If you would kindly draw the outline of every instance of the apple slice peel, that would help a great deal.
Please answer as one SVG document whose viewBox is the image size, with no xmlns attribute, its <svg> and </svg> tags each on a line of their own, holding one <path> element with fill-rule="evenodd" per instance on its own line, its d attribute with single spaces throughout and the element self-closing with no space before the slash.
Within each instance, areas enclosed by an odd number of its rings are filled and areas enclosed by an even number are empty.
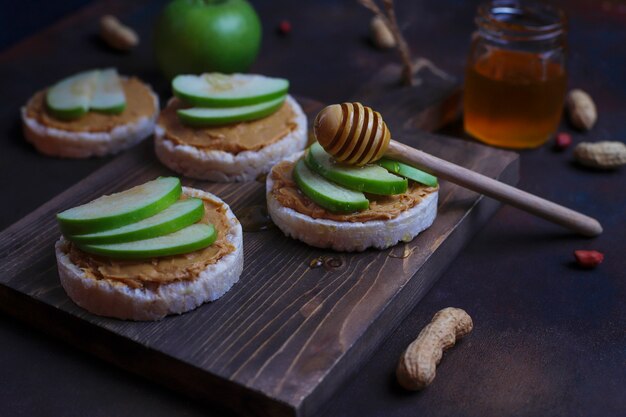
<svg viewBox="0 0 626 417">
<path fill-rule="evenodd" d="M 89 106 L 91 110 L 99 112 L 115 114 L 120 113 L 126 108 L 126 100 L 122 84 L 119 75 L 115 69 L 106 69 L 99 72 L 95 90 L 91 99 Z"/>
<path fill-rule="evenodd" d="M 62 119 L 73 119 L 81 116 L 88 111 L 91 98 L 96 85 L 97 71 L 86 71 L 71 76 L 60 81 L 50 88 L 46 95 L 46 105 L 55 117 Z"/>
<path fill-rule="evenodd" d="M 191 252 L 205 248 L 214 243 L 217 238 L 217 232 L 215 228 L 212 224 L 194 224 L 173 233 L 149 239 L 135 241 L 122 243 L 95 245 L 77 245 L 80 249 L 87 253 L 119 259 L 142 259 L 177 255 Z"/>
<path fill-rule="evenodd" d="M 215 108 L 247 106 L 275 100 L 286 95 L 289 88 L 289 81 L 282 78 L 275 78 L 252 74 L 238 74 L 228 75 L 217 73 L 207 73 L 199 75 L 179 75 L 172 80 L 172 89 L 175 96 L 196 107 L 210 107 Z"/>
<path fill-rule="evenodd" d="M 330 181 L 334 182 L 347 188 L 368 193 L 382 195 L 388 195 L 401 194 L 407 191 L 408 187 L 408 181 L 404 178 L 398 176 L 391 173 L 384 168 L 376 165 L 369 165 L 361 167 L 350 166 L 335 162 L 331 155 L 326 152 L 319 143 L 315 142 L 308 150 L 305 157 L 305 161 L 308 167 Z"/>
<path fill-rule="evenodd" d="M 326 180 L 326 179 L 308 168 L 303 159 L 300 159 L 295 165 L 293 171 L 293 177 L 300 190 L 313 201 L 322 207 L 334 212 L 355 212 L 369 208 L 369 202 L 363 193 L 345 188 Z"/>
<path fill-rule="evenodd" d="M 177 110 L 177 115 L 183 123 L 192 126 L 207 126 L 222 125 L 259 119 L 270 115 L 278 110 L 284 103 L 286 96 L 282 96 L 277 99 L 262 103 L 248 106 L 224 108 L 209 108 L 197 107 Z"/>
<path fill-rule="evenodd" d="M 80 244 L 98 244 L 121 243 L 152 238 L 175 232 L 196 222 L 201 219 L 204 213 L 204 204 L 201 199 L 193 198 L 178 201 L 155 215 L 135 223 L 102 232 L 88 234 L 67 236 L 68 240 Z"/>
<path fill-rule="evenodd" d="M 65 120 L 77 119 L 91 110 L 104 113 L 116 114 L 122 112 L 126 106 L 125 94 L 118 74 L 116 69 L 111 69 L 85 71 L 63 79 L 50 88 L 46 94 L 46 105 L 48 109 L 55 117 Z"/>
<path fill-rule="evenodd" d="M 167 208 L 178 200 L 182 192 L 180 180 L 174 177 L 161 177 L 154 180 L 121 192 L 101 197 L 86 204 L 69 209 L 57 214 L 57 219 L 63 233 L 69 235 L 95 233 L 117 228 L 139 221 L 152 216 Z"/>
<path fill-rule="evenodd" d="M 404 177 L 431 187 L 436 187 L 438 183 L 437 177 L 420 170 L 412 166 L 390 159 L 384 158 L 374 162 L 377 164 L 386 169 L 390 172 Z"/>
</svg>

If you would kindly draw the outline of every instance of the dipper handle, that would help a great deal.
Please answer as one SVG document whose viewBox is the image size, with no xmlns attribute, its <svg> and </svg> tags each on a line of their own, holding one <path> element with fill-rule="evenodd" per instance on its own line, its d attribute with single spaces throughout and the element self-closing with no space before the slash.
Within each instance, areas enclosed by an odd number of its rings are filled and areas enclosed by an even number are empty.
<svg viewBox="0 0 626 417">
<path fill-rule="evenodd" d="M 392 139 L 385 155 L 391 158 L 407 163 L 433 175 L 508 204 L 565 227 L 584 236 L 593 237 L 602 233 L 603 229 L 599 222 L 595 219 L 585 215 L 488 177 L 400 143 Z"/>
<path fill-rule="evenodd" d="M 314 133 L 319 143 L 340 162 L 360 166 L 378 160 L 384 155 L 412 165 L 436 176 L 521 209 L 570 229 L 582 235 L 590 237 L 599 235 L 603 229 L 598 221 L 582 214 L 470 170 L 402 144 L 391 139 L 389 131 L 380 114 L 358 103 L 344 103 L 327 106 L 318 114 L 314 123 Z"/>
</svg>

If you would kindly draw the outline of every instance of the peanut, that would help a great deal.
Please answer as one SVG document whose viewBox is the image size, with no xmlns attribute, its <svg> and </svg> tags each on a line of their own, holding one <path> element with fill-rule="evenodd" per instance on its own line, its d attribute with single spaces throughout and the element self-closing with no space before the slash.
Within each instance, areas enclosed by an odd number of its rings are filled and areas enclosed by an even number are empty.
<svg viewBox="0 0 626 417">
<path fill-rule="evenodd" d="M 602 263 L 604 259 L 604 255 L 600 252 L 593 250 L 575 250 L 574 253 L 575 258 L 578 265 L 584 268 L 591 269 Z"/>
<path fill-rule="evenodd" d="M 626 144 L 616 141 L 603 141 L 594 143 L 584 142 L 578 144 L 574 150 L 574 156 L 579 163 L 586 166 L 599 169 L 613 169 L 626 164 Z"/>
<path fill-rule="evenodd" d="M 577 128 L 581 130 L 591 130 L 597 119 L 597 113 L 595 104 L 589 94 L 582 90 L 578 89 L 574 89 L 569 92 L 566 99 L 566 105 L 569 115 L 571 123 Z"/>
<path fill-rule="evenodd" d="M 383 19 L 379 15 L 372 18 L 370 27 L 371 31 L 372 40 L 375 46 L 381 49 L 391 48 L 396 46 L 396 41 L 394 36 L 392 32 Z"/>
<path fill-rule="evenodd" d="M 572 138 L 570 134 L 566 132 L 560 132 L 556 134 L 554 146 L 557 150 L 563 150 L 570 146 L 572 142 Z"/>
<path fill-rule="evenodd" d="M 443 352 L 454 345 L 456 341 L 471 332 L 473 328 L 472 318 L 462 309 L 448 307 L 436 313 L 430 323 L 420 332 L 418 336 L 407 348 L 400 358 L 396 372 L 397 379 L 401 386 L 408 390 L 420 390 L 426 387 L 434 380 L 436 373 L 436 367 L 442 358 Z"/>
<path fill-rule="evenodd" d="M 134 30 L 122 24 L 115 16 L 109 15 L 104 15 L 100 20 L 100 36 L 107 44 L 113 48 L 124 51 L 128 51 L 138 45 L 139 41 L 139 37 Z"/>
<path fill-rule="evenodd" d="M 291 33 L 292 29 L 292 26 L 289 20 L 284 20 L 282 21 L 281 21 L 278 27 L 278 33 L 284 36 L 285 36 Z"/>
</svg>

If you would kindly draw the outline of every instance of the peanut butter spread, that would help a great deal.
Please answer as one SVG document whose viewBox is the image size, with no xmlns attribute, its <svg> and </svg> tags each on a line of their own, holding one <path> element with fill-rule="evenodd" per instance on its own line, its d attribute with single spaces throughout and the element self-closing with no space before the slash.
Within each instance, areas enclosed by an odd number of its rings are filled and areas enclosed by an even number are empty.
<svg viewBox="0 0 626 417">
<path fill-rule="evenodd" d="M 218 236 L 215 242 L 206 248 L 186 254 L 142 260 L 119 260 L 88 254 L 70 243 L 69 254 L 70 260 L 81 269 L 89 277 L 96 280 L 105 279 L 115 283 L 125 284 L 132 288 L 152 287 L 175 281 L 192 280 L 208 266 L 217 262 L 226 255 L 232 252 L 236 249 L 227 239 L 230 227 L 226 212 L 226 206 L 220 203 L 204 199 L 205 213 L 199 223 L 212 223 L 217 230 Z"/>
<path fill-rule="evenodd" d="M 82 132 L 107 132 L 120 125 L 136 122 L 143 117 L 151 117 L 157 110 L 150 88 L 138 79 L 133 77 L 121 79 L 126 99 L 126 107 L 121 114 L 108 114 L 96 112 L 89 112 L 77 119 L 64 121 L 56 118 L 47 111 L 45 96 L 46 90 L 37 92 L 29 101 L 26 106 L 26 112 L 27 116 L 48 127 L 56 128 L 67 131 Z"/>
<path fill-rule="evenodd" d="M 176 111 L 185 107 L 183 102 L 175 98 L 168 103 L 166 108 L 162 110 L 157 123 L 165 130 L 165 137 L 176 144 L 184 144 L 207 150 L 219 150 L 234 154 L 244 151 L 257 151 L 262 148 L 278 141 L 297 128 L 296 116 L 290 104 L 285 102 L 278 111 L 262 119 L 220 126 L 200 127 L 193 127 L 185 125 L 179 120 Z"/>
<path fill-rule="evenodd" d="M 368 209 L 353 213 L 334 213 L 327 210 L 318 205 L 301 192 L 292 178 L 294 163 L 287 161 L 279 162 L 272 170 L 271 175 L 273 182 L 272 195 L 284 206 L 316 219 L 325 219 L 343 222 L 364 222 L 378 220 L 388 220 L 399 216 L 402 212 L 415 206 L 421 202 L 423 198 L 433 192 L 437 191 L 438 187 L 429 187 L 410 180 L 407 192 L 403 194 L 386 196 L 367 194 L 367 198 L 370 202 Z"/>
</svg>

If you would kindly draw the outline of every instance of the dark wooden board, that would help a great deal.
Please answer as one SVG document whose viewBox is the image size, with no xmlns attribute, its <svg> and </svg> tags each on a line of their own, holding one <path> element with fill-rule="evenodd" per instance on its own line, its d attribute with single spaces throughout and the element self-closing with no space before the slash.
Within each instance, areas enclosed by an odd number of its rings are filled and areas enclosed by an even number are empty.
<svg viewBox="0 0 626 417">
<path fill-rule="evenodd" d="M 135 323 L 93 316 L 73 304 L 66 296 L 58 281 L 53 245 L 59 234 L 54 217 L 58 211 L 143 182 L 169 172 L 153 157 L 152 144 L 148 141 L 117 158 L 4 231 L 0 236 L 0 305 L 2 309 L 100 357 L 192 396 L 220 404 L 246 415 L 307 416 L 319 409 L 332 394 L 369 356 L 424 294 L 472 235 L 497 208 L 495 203 L 445 182 L 441 184 L 439 211 L 435 224 L 412 242 L 384 251 L 368 251 L 356 254 L 335 254 L 312 248 L 283 236 L 278 230 L 244 234 L 245 268 L 240 280 L 223 298 L 186 314 L 151 323 Z M 488 175 L 512 183 L 517 181 L 517 158 L 515 154 L 431 134 L 406 132 L 403 138 L 409 143 Z M 252 204 L 264 204 L 264 185 L 260 183 L 220 184 L 184 180 L 185 184 L 211 191 L 221 197 L 237 211 Z M 332 269 L 308 267 L 310 260 L 321 255 L 332 255 L 342 260 L 342 266 Z M 313 117 L 322 105 L 309 100 L 301 100 L 308 115 Z M 405 258 L 392 257 L 406 252 L 411 254 Z"/>
</svg>

